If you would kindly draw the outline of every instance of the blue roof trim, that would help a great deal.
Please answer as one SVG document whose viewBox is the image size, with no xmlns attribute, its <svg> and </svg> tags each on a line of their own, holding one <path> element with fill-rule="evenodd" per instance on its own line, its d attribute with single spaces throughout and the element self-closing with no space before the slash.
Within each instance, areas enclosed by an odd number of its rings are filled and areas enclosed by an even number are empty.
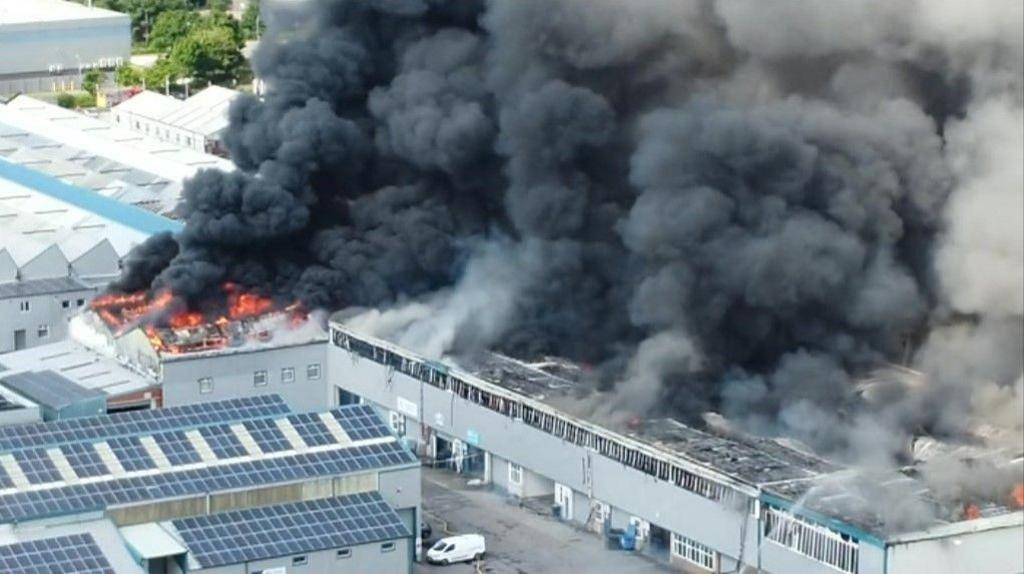
<svg viewBox="0 0 1024 574">
<path fill-rule="evenodd" d="M 46 174 L 0 159 L 0 177 L 29 188 L 58 200 L 90 212 L 140 232 L 151 235 L 167 231 L 174 233 L 180 232 L 185 227 L 182 223 L 103 196 L 91 190 L 72 185 Z"/>
<path fill-rule="evenodd" d="M 790 501 L 777 496 L 762 492 L 759 497 L 761 501 L 817 523 L 883 549 L 887 547 L 885 541 L 875 535 L 810 509 L 796 505 Z"/>
</svg>

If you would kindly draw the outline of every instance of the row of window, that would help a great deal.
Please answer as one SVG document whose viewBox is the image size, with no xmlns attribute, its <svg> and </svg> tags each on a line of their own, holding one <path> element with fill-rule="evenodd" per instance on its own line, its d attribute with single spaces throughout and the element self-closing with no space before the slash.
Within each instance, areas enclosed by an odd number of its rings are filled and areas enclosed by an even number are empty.
<svg viewBox="0 0 1024 574">
<path fill-rule="evenodd" d="M 322 369 L 320 363 L 312 363 L 306 366 L 306 380 L 320 380 L 322 376 Z M 256 370 L 253 375 L 253 383 L 254 387 L 263 387 L 269 385 L 269 376 L 267 370 Z M 203 377 L 198 379 L 199 393 L 204 394 L 212 393 L 214 389 L 214 382 L 212 377 Z M 282 383 L 287 384 L 294 383 L 296 379 L 295 369 L 292 367 L 283 367 L 280 374 Z"/>
<path fill-rule="evenodd" d="M 767 539 L 847 573 L 854 573 L 858 571 L 859 551 L 859 541 L 850 536 L 800 518 L 771 506 L 764 506 L 763 534 Z"/>
<path fill-rule="evenodd" d="M 339 330 L 334 330 L 332 334 L 333 344 L 438 388 L 449 391 L 480 406 L 513 418 L 572 443 L 592 450 L 646 474 L 671 482 L 684 489 L 709 499 L 724 502 L 739 494 L 727 486 L 689 471 L 675 464 L 601 434 L 596 433 L 556 414 L 533 407 L 511 398 L 493 394 L 451 375 L 443 364 L 420 361 L 399 355 L 388 350 L 351 336 Z"/>
<path fill-rule="evenodd" d="M 301 555 L 292 557 L 292 566 L 304 566 L 309 563 L 309 559 L 307 555 Z M 380 553 L 387 553 L 395 551 L 397 547 L 395 542 L 388 542 L 380 544 Z M 352 555 L 352 550 L 348 548 L 336 550 L 336 559 L 349 559 Z"/>
<path fill-rule="evenodd" d="M 671 541 L 671 549 L 672 555 L 711 571 L 715 571 L 717 567 L 717 555 L 715 551 L 709 547 L 679 534 L 673 533 Z"/>
<path fill-rule="evenodd" d="M 19 301 L 19 311 L 25 313 L 31 311 L 31 301 L 27 300 Z M 67 309 L 71 308 L 71 300 L 62 300 L 61 305 L 62 309 Z M 85 303 L 85 299 L 80 298 L 76 300 L 76 307 L 82 307 Z"/>
</svg>

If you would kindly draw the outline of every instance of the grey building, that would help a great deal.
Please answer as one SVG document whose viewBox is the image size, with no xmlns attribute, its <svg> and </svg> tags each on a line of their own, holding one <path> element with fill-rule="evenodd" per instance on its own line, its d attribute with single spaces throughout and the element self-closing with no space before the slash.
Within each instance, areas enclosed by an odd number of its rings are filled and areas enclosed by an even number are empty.
<svg viewBox="0 0 1024 574">
<path fill-rule="evenodd" d="M 127 62 L 131 54 L 131 23 L 128 15 L 63 0 L 33 0 L 29 2 L 0 2 L 0 46 L 5 47 L 0 53 L 0 94 L 65 91 L 81 88 L 83 72 L 93 68 L 111 70 Z"/>
<path fill-rule="evenodd" d="M 12 390 L 25 397 L 40 407 L 42 419 L 48 421 L 102 415 L 107 413 L 106 394 L 98 390 L 84 387 L 77 384 L 53 371 L 32 371 L 7 374 L 0 372 L 0 385 Z"/>
<path fill-rule="evenodd" d="M 466 368 L 427 359 L 391 343 L 352 330 L 332 320 L 328 370 L 339 403 L 357 398 L 379 407 L 395 429 L 419 445 L 425 456 L 447 462 L 514 496 L 556 504 L 563 519 L 601 532 L 634 526 L 644 550 L 689 572 L 727 572 L 891 574 L 966 572 L 1005 574 L 1024 570 L 1024 512 L 1011 506 L 1009 489 L 996 499 L 981 501 L 974 516 L 964 516 L 963 507 L 940 498 L 913 478 L 913 472 L 865 476 L 771 440 L 701 431 L 672 420 L 638 421 L 628 427 L 612 429 L 571 413 L 595 393 L 566 374 L 567 366 L 556 362 L 535 366 L 492 354 Z M 919 503 L 936 511 L 926 523 L 907 527 L 893 509 Z"/>
<path fill-rule="evenodd" d="M 88 564 L 64 563 L 56 570 L 75 573 L 288 572 L 299 567 L 309 574 L 336 572 L 409 572 L 415 551 L 420 490 L 418 459 L 400 443 L 370 406 L 349 406 L 328 411 L 295 413 L 276 395 L 262 395 L 241 399 L 54 422 L 0 427 L 0 570 L 21 573 L 19 558 L 12 558 L 14 567 L 3 568 L 5 557 L 21 557 L 46 550 L 66 561 L 80 557 L 70 546 L 90 555 Z"/>
</svg>

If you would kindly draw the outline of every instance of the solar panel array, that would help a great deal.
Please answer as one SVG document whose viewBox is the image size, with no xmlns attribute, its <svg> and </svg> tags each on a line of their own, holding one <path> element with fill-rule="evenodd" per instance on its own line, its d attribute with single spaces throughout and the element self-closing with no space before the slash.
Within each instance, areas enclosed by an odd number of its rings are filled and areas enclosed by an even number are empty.
<svg viewBox="0 0 1024 574">
<path fill-rule="evenodd" d="M 77 443 L 62 446 L 61 450 L 72 468 L 80 478 L 84 478 L 109 474 L 110 472 L 92 445 L 88 444 Z"/>
<path fill-rule="evenodd" d="M 41 539 L 0 546 L 0 572 L 7 574 L 46 574 L 63 573 L 86 574 L 115 574 L 114 570 L 90 534 L 74 534 L 72 535 Z"/>
<path fill-rule="evenodd" d="M 403 538 L 411 535 L 401 518 L 382 498 L 378 492 L 371 492 L 335 498 L 330 498 L 234 511 L 172 521 L 193 556 L 203 568 L 207 568 L 362 544 Z"/>
<path fill-rule="evenodd" d="M 179 430 L 152 435 L 155 441 L 172 465 L 183 465 L 201 462 L 201 457 L 193 447 L 185 433 Z"/>
<path fill-rule="evenodd" d="M 159 473 L 140 476 L 113 477 L 106 481 L 70 484 L 56 488 L 15 492 L 0 496 L 0 523 L 19 521 L 46 516 L 72 514 L 102 509 L 114 504 L 127 504 L 274 484 L 299 482 L 319 477 L 340 475 L 401 464 L 416 463 L 416 457 L 396 442 L 355 446 L 263 459 L 241 459 L 224 464 L 176 471 L 172 469 Z"/>
<path fill-rule="evenodd" d="M 136 436 L 156 433 L 177 428 L 193 428 L 228 422 L 284 415 L 291 412 L 278 394 L 257 396 L 177 407 L 114 414 L 98 417 L 91 417 L 52 422 L 0 427 L 0 452 L 11 450 L 99 440 L 117 436 Z"/>
<path fill-rule="evenodd" d="M 382 420 L 372 406 L 362 404 L 345 406 L 331 412 L 336 419 L 352 440 L 362 440 L 390 436 L 393 432 Z"/>
<path fill-rule="evenodd" d="M 290 450 L 292 446 L 277 426 L 273 420 L 265 420 L 260 420 L 246 421 L 243 425 L 263 452 L 268 453 Z"/>
<path fill-rule="evenodd" d="M 149 455 L 138 437 L 118 437 L 107 441 L 111 449 L 120 462 L 123 468 L 128 472 L 147 470 L 156 468 L 156 464 Z"/>
<path fill-rule="evenodd" d="M 336 439 L 330 432 L 318 415 L 311 413 L 293 415 L 288 417 L 289 421 L 293 426 L 308 446 L 320 446 L 335 443 Z"/>
<path fill-rule="evenodd" d="M 228 425 L 218 425 L 220 426 L 206 427 L 200 430 L 201 434 L 214 453 L 219 458 L 232 458 L 242 456 L 248 454 L 244 447 Z"/>
<path fill-rule="evenodd" d="M 32 450 L 28 451 L 17 451 L 12 454 L 18 463 L 29 482 L 33 484 L 60 481 L 61 477 L 45 450 Z"/>
</svg>

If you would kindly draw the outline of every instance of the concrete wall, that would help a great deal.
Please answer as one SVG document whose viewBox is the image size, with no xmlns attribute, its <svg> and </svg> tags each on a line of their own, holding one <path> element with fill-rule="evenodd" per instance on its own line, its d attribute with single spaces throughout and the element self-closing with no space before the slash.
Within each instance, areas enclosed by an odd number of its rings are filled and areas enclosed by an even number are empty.
<svg viewBox="0 0 1024 574">
<path fill-rule="evenodd" d="M 1019 523 L 1009 527 L 892 545 L 888 549 L 888 574 L 914 574 L 924 572 L 938 574 L 970 573 L 975 574 L 1007 574 L 1024 572 L 1024 524 Z"/>
<path fill-rule="evenodd" d="M 15 351 L 15 331 L 24 329 L 26 338 L 26 348 L 61 341 L 67 336 L 68 321 L 80 309 L 77 304 L 79 300 L 86 304 L 96 293 L 95 289 L 84 290 L 55 294 L 47 294 L 28 297 L 14 297 L 0 299 L 0 353 Z M 49 336 L 39 337 L 39 325 L 49 325 Z M 20 311 L 21 302 L 29 302 L 29 312 Z M 66 300 L 68 307 L 62 307 Z"/>
<path fill-rule="evenodd" d="M 249 574 L 275 568 L 281 568 L 288 574 L 331 574 L 343 572 L 347 574 L 385 574 L 410 572 L 412 563 L 411 547 L 408 538 L 388 541 L 394 543 L 394 551 L 382 552 L 382 542 L 346 547 L 352 552 L 348 558 L 339 558 L 337 552 L 340 548 L 292 556 L 283 557 L 215 568 L 192 570 L 203 574 Z M 308 562 L 304 565 L 293 565 L 293 559 L 297 556 L 305 556 Z"/>
<path fill-rule="evenodd" d="M 173 143 L 177 146 L 191 149 L 198 152 L 208 153 L 208 140 L 204 134 L 185 129 L 142 115 L 123 110 L 114 110 L 113 117 L 115 125 L 127 128 L 138 133 L 166 142 Z"/>
<path fill-rule="evenodd" d="M 259 394 L 279 394 L 293 410 L 301 412 L 327 409 L 333 406 L 332 395 L 328 389 L 324 342 L 199 357 L 181 356 L 163 362 L 163 394 L 164 406 L 173 406 L 243 397 Z M 320 380 L 308 380 L 306 367 L 311 364 L 320 364 Z M 213 391 L 200 394 L 199 378 L 208 377 L 213 380 Z M 267 371 L 267 385 L 254 386 L 254 373 L 261 370 Z M 289 384 L 282 381 L 282 371 L 285 367 L 294 369 L 295 380 Z"/>
</svg>

